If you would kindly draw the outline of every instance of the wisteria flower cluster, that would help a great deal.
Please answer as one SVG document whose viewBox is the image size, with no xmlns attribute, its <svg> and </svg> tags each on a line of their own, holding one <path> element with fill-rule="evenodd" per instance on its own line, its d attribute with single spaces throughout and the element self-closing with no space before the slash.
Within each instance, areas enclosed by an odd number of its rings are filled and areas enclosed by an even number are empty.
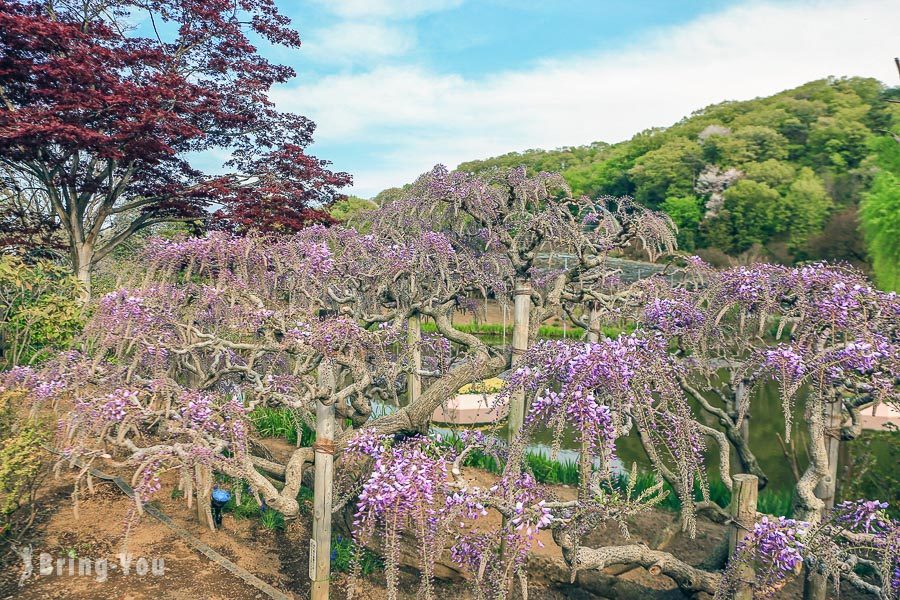
<svg viewBox="0 0 900 600">
<path fill-rule="evenodd" d="M 880 588 L 866 582 L 852 571 L 862 556 L 866 556 L 869 564 L 877 566 L 876 575 L 882 582 L 882 589 L 890 589 L 895 595 L 899 590 L 896 573 L 900 566 L 900 524 L 886 516 L 887 502 L 859 500 L 844 502 L 836 506 L 817 523 L 784 518 L 762 517 L 739 545 L 725 572 L 723 585 L 716 598 L 726 598 L 733 591 L 744 566 L 750 566 L 755 574 L 753 582 L 754 597 L 770 597 L 783 587 L 788 579 L 798 574 L 804 564 L 834 579 L 837 586 L 843 578 L 871 592 Z"/>
<path fill-rule="evenodd" d="M 706 320 L 705 314 L 687 301 L 674 298 L 657 298 L 650 301 L 644 311 L 643 317 L 645 322 L 652 327 L 659 330 L 668 335 L 680 335 L 695 330 L 703 325 Z"/>
<path fill-rule="evenodd" d="M 421 549 L 422 583 L 422 594 L 427 596 L 431 588 L 434 562 L 440 550 L 437 546 L 438 530 L 445 505 L 447 469 L 445 461 L 440 458 L 430 440 L 422 437 L 411 438 L 394 445 L 388 438 L 377 440 L 365 434 L 356 438 L 352 447 L 354 451 L 375 455 L 375 461 L 359 495 L 354 521 L 354 538 L 360 547 L 371 541 L 377 531 L 382 531 L 388 589 L 396 591 L 399 576 L 400 554 L 404 535 L 410 536 Z"/>
<path fill-rule="evenodd" d="M 890 529 L 892 524 L 885 511 L 889 507 L 888 503 L 875 500 L 844 501 L 834 508 L 837 515 L 837 522 L 845 525 L 850 529 L 867 533 L 875 533 L 884 532 Z"/>
<path fill-rule="evenodd" d="M 754 586 L 754 597 L 771 597 L 792 577 L 799 573 L 804 561 L 805 540 L 810 527 L 809 523 L 780 517 L 776 519 L 764 516 L 737 548 L 735 556 L 729 561 L 725 576 L 725 584 L 716 595 L 717 599 L 730 597 L 737 579 L 741 576 L 742 565 L 752 565 L 755 571 Z"/>
<path fill-rule="evenodd" d="M 804 355 L 789 345 L 782 344 L 774 348 L 765 350 L 764 355 L 764 365 L 772 372 L 772 376 L 788 386 L 794 385 L 798 381 L 807 373 L 808 369 L 804 359 Z"/>
<path fill-rule="evenodd" d="M 679 371 L 668 352 L 665 337 L 633 334 L 592 344 L 552 341 L 541 342 L 530 348 L 521 365 L 509 379 L 504 394 L 520 388 L 535 394 L 526 421 L 526 436 L 537 427 L 546 427 L 554 432 L 557 440 L 568 427 L 574 432 L 588 454 L 599 459 L 602 476 L 610 476 L 616 459 L 615 441 L 626 429 L 626 423 L 636 425 L 656 450 L 651 458 L 664 466 L 674 463 L 679 479 L 675 483 L 689 515 L 695 481 L 703 487 L 702 476 L 705 444 L 693 419 L 691 410 L 678 385 Z"/>
<path fill-rule="evenodd" d="M 461 522 L 454 532 L 450 554 L 455 563 L 470 570 L 474 577 L 474 584 L 480 597 L 498 597 L 504 595 L 506 583 L 511 574 L 524 579 L 527 557 L 535 546 L 544 547 L 538 534 L 553 523 L 552 511 L 543 498 L 544 492 L 530 473 L 516 473 L 507 471 L 496 484 L 487 489 L 468 489 L 461 493 L 454 494 L 453 506 L 463 507 L 460 517 L 472 521 L 487 514 L 486 505 L 505 507 L 506 522 L 499 528 L 484 529 Z M 457 514 L 451 513 L 451 518 Z"/>
</svg>

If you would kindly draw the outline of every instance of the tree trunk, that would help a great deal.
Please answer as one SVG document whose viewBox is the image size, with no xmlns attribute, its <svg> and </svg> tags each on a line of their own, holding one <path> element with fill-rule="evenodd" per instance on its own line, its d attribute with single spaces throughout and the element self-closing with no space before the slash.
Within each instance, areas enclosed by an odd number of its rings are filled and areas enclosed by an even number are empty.
<svg viewBox="0 0 900 600">
<path fill-rule="evenodd" d="M 328 600 L 329 596 L 333 473 L 335 425 L 335 409 L 333 404 L 326 406 L 321 402 L 316 401 L 316 441 L 314 445 L 315 455 L 314 516 L 313 538 L 310 543 L 309 574 L 312 581 L 311 592 L 311 600 Z M 323 363 L 319 367 L 319 384 L 326 388 L 334 388 L 334 374 L 331 366 Z"/>
<path fill-rule="evenodd" d="M 840 398 L 826 404 L 825 413 L 825 442 L 827 450 L 828 464 L 828 474 L 820 480 L 815 489 L 815 495 L 825 503 L 824 510 L 829 510 L 834 507 L 837 485 L 838 464 L 840 452 L 840 433 L 842 421 L 842 408 Z"/>
<path fill-rule="evenodd" d="M 806 574 L 803 593 L 803 600 L 824 600 L 827 596 L 827 591 L 828 585 L 827 578 L 822 574 L 816 571 L 811 570 L 807 567 L 804 567 Z"/>
<path fill-rule="evenodd" d="M 589 321 L 588 319 L 589 328 L 587 334 L 587 341 L 591 343 L 599 343 L 601 335 L 600 312 L 596 302 L 589 302 Z"/>
<path fill-rule="evenodd" d="M 73 264 L 73 269 L 77 279 L 82 285 L 84 298 L 89 300 L 91 293 L 91 273 L 94 254 L 94 248 L 92 244 L 75 242 L 71 252 Z"/>
<path fill-rule="evenodd" d="M 512 367 L 515 368 L 528 348 L 528 338 L 531 301 L 531 287 L 530 282 L 524 279 L 518 279 L 516 283 L 514 295 L 514 311 L 512 345 Z M 508 422 L 509 439 L 513 440 L 524 423 L 525 409 L 525 395 L 524 390 L 516 390 L 510 394 L 510 404 Z"/>
<path fill-rule="evenodd" d="M 841 414 L 841 403 L 838 397 L 827 403 L 824 408 L 822 436 L 817 440 L 811 440 L 811 444 L 816 444 L 816 452 L 810 452 L 811 459 L 819 464 L 817 471 L 819 479 L 814 489 L 814 494 L 816 498 L 822 501 L 818 516 L 821 519 L 826 511 L 834 507 L 837 479 L 838 461 L 840 440 Z M 828 586 L 827 577 L 815 569 L 811 569 L 805 566 L 804 600 L 825 600 Z"/>
</svg>

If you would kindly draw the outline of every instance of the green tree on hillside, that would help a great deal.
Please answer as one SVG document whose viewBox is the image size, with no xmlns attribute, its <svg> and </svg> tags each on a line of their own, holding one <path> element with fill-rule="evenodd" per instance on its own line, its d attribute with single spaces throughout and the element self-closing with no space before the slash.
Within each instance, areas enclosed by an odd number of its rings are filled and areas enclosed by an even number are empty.
<svg viewBox="0 0 900 600">
<path fill-rule="evenodd" d="M 734 252 L 743 252 L 755 244 L 762 244 L 773 234 L 781 231 L 785 224 L 786 208 L 779 193 L 764 183 L 744 179 L 736 183 L 724 192 L 726 213 L 731 222 L 732 241 L 729 248 L 724 249 Z"/>
<path fill-rule="evenodd" d="M 791 249 L 795 250 L 805 244 L 811 236 L 821 231 L 830 213 L 834 207 L 834 203 L 828 195 L 820 178 L 816 176 L 812 169 L 803 167 L 785 195 L 784 202 L 787 215 L 787 228 L 789 232 L 788 244 Z"/>
<path fill-rule="evenodd" d="M 377 208 L 377 204 L 373 201 L 355 196 L 348 196 L 337 201 L 331 206 L 329 212 L 330 216 L 341 222 L 346 222 L 362 212 Z"/>
<path fill-rule="evenodd" d="M 746 161 L 760 162 L 772 159 L 776 160 L 786 158 L 788 153 L 788 142 L 785 137 L 773 129 L 765 126 L 751 125 L 737 130 L 734 135 L 735 139 L 745 142 L 745 149 L 748 157 Z"/>
<path fill-rule="evenodd" d="M 777 260 L 846 259 L 864 267 L 859 249 L 860 236 L 851 231 L 863 197 L 875 196 L 867 204 L 882 207 L 892 192 L 880 170 L 899 175 L 874 156 L 881 152 L 871 143 L 883 131 L 895 131 L 900 115 L 900 104 L 888 101 L 900 97 L 900 88 L 886 88 L 874 78 L 831 78 L 811 82 L 769 97 L 720 103 L 697 111 L 668 128 L 649 129 L 622 143 L 560 148 L 552 151 L 531 150 L 460 165 L 465 170 L 475 172 L 494 167 L 523 165 L 532 170 L 560 170 L 577 195 L 631 195 L 640 203 L 669 212 L 679 223 L 679 236 L 685 248 L 716 249 L 738 255 L 755 244 Z M 702 174 L 735 172 L 744 183 L 729 191 L 727 203 L 720 189 L 711 189 Z M 865 219 L 870 247 L 882 238 L 875 233 L 887 217 Z M 689 198 L 696 197 L 703 214 L 695 220 Z M 881 214 L 872 207 L 867 215 Z M 839 236 L 824 236 L 825 229 Z"/>
<path fill-rule="evenodd" d="M 702 201 L 694 196 L 685 196 L 681 197 L 668 197 L 659 207 L 670 216 L 678 228 L 678 240 L 679 248 L 690 251 L 696 248 L 697 242 L 696 236 L 697 228 L 702 218 Z"/>
<path fill-rule="evenodd" d="M 900 291 L 900 143 L 890 137 L 881 137 L 873 141 L 872 146 L 876 153 L 879 170 L 870 189 L 864 196 L 860 209 L 860 214 L 874 273 L 879 285 L 885 289 Z"/>
<path fill-rule="evenodd" d="M 774 159 L 769 159 L 762 162 L 756 162 L 747 164 L 743 168 L 746 178 L 765 184 L 772 188 L 780 191 L 784 191 L 788 188 L 795 178 L 798 170 L 791 163 Z"/>
<path fill-rule="evenodd" d="M 656 207 L 668 196 L 688 195 L 692 192 L 694 179 L 703 166 L 702 149 L 696 141 L 683 138 L 675 138 L 659 148 L 646 153 L 638 159 L 628 173 L 636 187 L 635 198 L 640 202 L 649 206 Z"/>
<path fill-rule="evenodd" d="M 861 206 L 861 214 L 869 252 L 875 276 L 880 286 L 888 290 L 900 291 L 900 177 L 888 172 L 881 172 L 876 176 L 871 190 L 867 193 Z"/>
<path fill-rule="evenodd" d="M 858 166 L 868 153 L 867 141 L 871 134 L 870 130 L 860 122 L 845 120 L 838 117 L 827 117 L 821 119 L 815 128 L 811 131 L 808 139 L 809 157 L 808 162 L 813 166 L 819 166 L 841 168 L 850 168 Z"/>
</svg>

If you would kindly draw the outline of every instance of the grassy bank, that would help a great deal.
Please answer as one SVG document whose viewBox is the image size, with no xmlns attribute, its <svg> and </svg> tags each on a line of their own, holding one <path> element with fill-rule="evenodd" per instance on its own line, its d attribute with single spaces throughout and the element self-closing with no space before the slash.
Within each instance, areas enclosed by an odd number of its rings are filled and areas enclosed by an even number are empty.
<svg viewBox="0 0 900 600">
<path fill-rule="evenodd" d="M 310 427 L 303 423 L 288 409 L 258 408 L 250 416 L 258 433 L 263 436 L 282 438 L 292 444 L 296 444 L 298 433 L 301 437 L 300 446 L 310 446 L 315 440 L 315 433 Z M 550 485 L 560 485 L 577 486 L 579 482 L 579 471 L 577 463 L 571 460 L 554 460 L 539 452 L 527 451 L 524 464 L 538 482 Z M 782 516 L 790 516 L 793 497 L 790 490 L 775 490 L 765 489 L 759 493 L 758 510 L 764 513 Z M 467 455 L 464 465 L 497 474 L 502 472 L 504 464 L 493 456 L 477 450 Z M 730 502 L 731 493 L 720 479 L 709 481 L 709 499 L 726 508 Z M 635 494 L 639 494 L 656 484 L 656 476 L 653 472 L 640 471 L 633 489 Z M 663 487 L 668 493 L 658 507 L 676 512 L 681 509 L 681 502 L 670 485 L 666 482 Z M 463 443 L 455 436 L 444 437 L 442 443 L 459 451 Z M 616 488 L 623 492 L 628 484 L 627 475 L 623 474 L 615 482 Z M 699 487 L 695 489 L 695 499 L 700 500 L 702 495 Z M 241 508 L 235 507 L 236 512 L 241 512 Z"/>
<path fill-rule="evenodd" d="M 484 337 L 501 340 L 505 331 L 507 340 L 511 340 L 513 326 L 510 324 L 505 327 L 501 324 L 489 323 L 468 323 L 464 324 L 454 324 L 454 328 L 462 332 Z M 564 327 L 553 325 L 544 325 L 539 328 L 538 337 L 542 339 L 581 339 L 584 335 L 584 329 L 577 327 Z M 624 329 L 610 326 L 603 326 L 603 332 L 607 337 L 617 337 Z M 436 326 L 430 322 L 422 322 L 421 329 L 423 333 L 433 333 L 437 331 Z"/>
</svg>

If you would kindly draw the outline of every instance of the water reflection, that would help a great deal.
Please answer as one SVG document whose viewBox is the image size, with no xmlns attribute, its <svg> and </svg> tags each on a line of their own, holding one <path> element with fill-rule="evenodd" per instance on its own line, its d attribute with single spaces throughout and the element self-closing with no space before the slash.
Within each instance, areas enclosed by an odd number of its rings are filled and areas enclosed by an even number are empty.
<svg viewBox="0 0 900 600">
<path fill-rule="evenodd" d="M 770 489 L 781 490 L 793 488 L 795 482 L 790 463 L 777 436 L 784 438 L 785 425 L 780 391 L 775 381 L 757 389 L 751 402 L 750 445 L 762 468 L 770 478 Z M 618 439 L 617 446 L 619 461 L 618 468 L 630 468 L 632 462 L 645 469 L 650 466 L 636 433 L 632 432 L 629 436 Z M 792 431 L 793 445 L 797 450 L 797 461 L 801 472 L 807 465 L 805 448 L 808 432 L 803 413 L 803 402 L 797 402 L 793 410 L 794 422 Z M 573 431 L 568 430 L 563 433 L 556 459 L 562 462 L 579 460 L 579 447 Z M 553 434 L 550 430 L 542 429 L 537 431 L 528 447 L 529 451 L 550 458 L 552 453 Z M 710 439 L 707 458 L 711 476 L 717 477 L 719 471 L 718 450 Z M 506 439 L 507 433 L 505 422 L 479 428 L 487 434 Z M 392 412 L 396 407 L 381 402 L 373 401 L 373 417 Z M 694 412 L 708 425 L 715 426 L 715 420 L 699 409 Z M 453 432 L 454 427 L 436 427 L 432 430 L 446 435 Z M 732 472 L 738 472 L 736 454 L 731 452 Z M 709 398 L 710 403 L 715 403 L 715 398 Z"/>
</svg>

